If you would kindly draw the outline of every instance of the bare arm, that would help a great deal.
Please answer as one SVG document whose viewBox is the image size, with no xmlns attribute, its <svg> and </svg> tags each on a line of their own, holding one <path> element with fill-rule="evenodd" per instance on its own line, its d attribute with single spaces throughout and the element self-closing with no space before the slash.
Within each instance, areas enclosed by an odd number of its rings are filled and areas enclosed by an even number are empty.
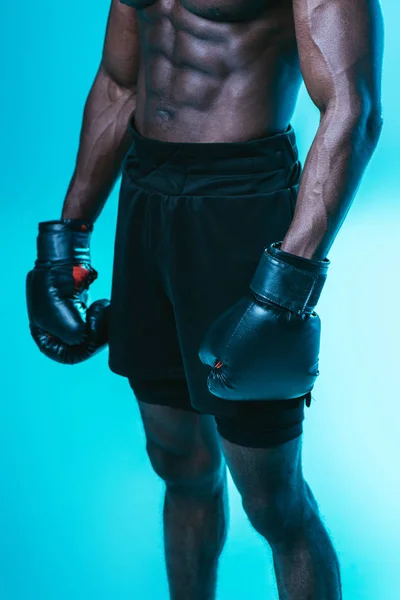
<svg viewBox="0 0 400 600">
<path fill-rule="evenodd" d="M 295 21 L 301 68 L 307 90 L 321 114 L 319 128 L 307 158 L 300 186 L 294 218 L 282 245 L 283 250 L 308 258 L 321 259 L 325 258 L 353 201 L 365 169 L 373 153 L 380 135 L 382 121 L 380 88 L 383 48 L 383 20 L 378 0 L 294 0 Z"/>
<path fill-rule="evenodd" d="M 135 108 L 136 100 L 136 89 L 139 61 L 139 48 L 136 15 L 136 10 L 123 4 L 118 0 L 112 0 L 108 21 L 102 59 L 100 66 L 85 106 L 78 153 L 75 169 L 66 197 L 62 212 L 62 218 L 76 218 L 94 222 L 100 213 L 119 174 L 123 159 L 131 142 L 128 128 L 129 120 Z"/>
</svg>

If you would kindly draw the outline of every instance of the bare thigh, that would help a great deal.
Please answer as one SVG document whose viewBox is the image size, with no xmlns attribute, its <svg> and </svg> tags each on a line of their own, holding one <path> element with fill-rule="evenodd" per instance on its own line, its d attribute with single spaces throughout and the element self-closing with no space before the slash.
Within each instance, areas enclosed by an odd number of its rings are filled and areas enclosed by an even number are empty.
<svg viewBox="0 0 400 600">
<path fill-rule="evenodd" d="M 194 488 L 200 493 L 201 489 L 208 490 L 219 482 L 223 475 L 225 464 L 222 453 L 220 441 L 217 431 L 214 417 L 191 411 L 145 403 L 138 401 L 146 438 L 148 455 L 154 470 L 169 486 L 176 488 Z"/>
<path fill-rule="evenodd" d="M 249 448 L 237 445 L 221 438 L 221 442 L 225 459 L 233 480 L 242 498 L 243 507 L 252 525 L 260 533 L 271 543 L 280 539 L 288 528 L 294 528 L 309 511 L 317 511 L 318 507 L 310 489 L 303 477 L 302 466 L 302 436 L 295 439 L 270 448 Z"/>
<path fill-rule="evenodd" d="M 286 491 L 290 488 L 294 492 L 302 482 L 302 439 L 300 435 L 297 439 L 267 448 L 250 448 L 234 444 L 221 437 L 221 442 L 225 458 L 235 484 L 244 499 L 257 495 L 265 497 L 280 490 Z"/>
</svg>

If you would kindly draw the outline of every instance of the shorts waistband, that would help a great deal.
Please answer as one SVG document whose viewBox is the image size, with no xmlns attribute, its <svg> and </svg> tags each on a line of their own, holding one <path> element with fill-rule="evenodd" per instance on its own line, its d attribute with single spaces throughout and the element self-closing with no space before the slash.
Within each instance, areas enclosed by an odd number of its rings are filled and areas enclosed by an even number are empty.
<svg viewBox="0 0 400 600">
<path fill-rule="evenodd" d="M 148 165 L 149 161 L 154 168 L 168 160 L 173 159 L 174 163 L 180 162 L 184 163 L 193 160 L 209 163 L 219 159 L 241 159 L 262 157 L 267 158 L 281 154 L 291 162 L 298 160 L 298 153 L 294 128 L 290 124 L 286 131 L 273 135 L 242 142 L 222 142 L 202 143 L 170 142 L 153 139 L 142 136 L 136 128 L 133 115 L 130 124 L 130 128 L 133 139 L 133 151 L 140 163 Z"/>
<path fill-rule="evenodd" d="M 283 133 L 244 142 L 197 143 L 166 142 L 144 137 L 138 132 L 132 117 L 131 124 L 133 143 L 125 161 L 125 171 L 128 177 L 136 186 L 165 195 L 189 195 L 214 196 L 267 194 L 298 184 L 301 167 L 299 160 L 294 130 L 291 126 Z"/>
</svg>

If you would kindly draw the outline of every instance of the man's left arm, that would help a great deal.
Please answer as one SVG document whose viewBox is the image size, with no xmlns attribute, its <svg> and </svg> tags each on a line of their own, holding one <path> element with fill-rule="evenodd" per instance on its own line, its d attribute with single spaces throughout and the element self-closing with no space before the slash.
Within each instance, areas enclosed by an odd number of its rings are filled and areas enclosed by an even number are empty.
<svg viewBox="0 0 400 600">
<path fill-rule="evenodd" d="M 381 105 L 381 79 L 383 48 L 383 20 L 379 0 L 293 0 L 296 32 L 301 68 L 305 84 L 311 98 L 320 111 L 320 123 L 304 167 L 294 217 L 281 246 L 282 250 L 306 258 L 320 260 L 325 258 L 341 226 L 354 198 L 366 167 L 373 153 L 379 138 L 382 126 Z"/>
</svg>

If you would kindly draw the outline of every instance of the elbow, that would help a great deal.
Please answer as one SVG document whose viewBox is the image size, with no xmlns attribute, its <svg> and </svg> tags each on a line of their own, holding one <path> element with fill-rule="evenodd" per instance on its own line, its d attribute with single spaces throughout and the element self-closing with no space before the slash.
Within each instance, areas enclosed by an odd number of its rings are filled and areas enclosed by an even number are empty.
<svg viewBox="0 0 400 600">
<path fill-rule="evenodd" d="M 123 91 L 123 95 L 136 94 L 137 82 L 137 77 L 132 77 L 132 73 L 127 73 L 117 65 L 108 64 L 104 59 L 100 64 L 99 73 L 102 77 L 110 82 L 111 86 L 117 89 Z"/>
<path fill-rule="evenodd" d="M 358 148 L 360 155 L 363 155 L 368 161 L 375 151 L 379 141 L 383 126 L 383 120 L 381 107 L 369 105 L 361 111 L 358 117 L 354 122 L 349 132 L 353 147 Z"/>
<path fill-rule="evenodd" d="M 374 153 L 379 141 L 383 126 L 383 120 L 381 106 L 373 106 L 369 105 L 361 114 L 354 130 L 354 140 L 355 144 L 365 156 L 368 160 Z"/>
<path fill-rule="evenodd" d="M 337 102 L 330 106 L 322 116 L 322 120 L 327 117 L 330 124 L 335 131 L 335 136 L 350 138 L 360 144 L 366 149 L 374 150 L 379 140 L 382 131 L 383 125 L 382 107 L 380 103 L 363 98 L 359 98 L 345 105 Z"/>
<path fill-rule="evenodd" d="M 376 146 L 380 138 L 382 132 L 383 126 L 383 117 L 381 105 L 370 107 L 363 119 L 363 134 L 366 140 L 372 147 Z"/>
<path fill-rule="evenodd" d="M 350 121 L 350 126 L 358 138 L 369 147 L 375 147 L 379 140 L 383 126 L 382 105 L 367 98 L 365 99 L 360 99 L 353 111 L 352 117 Z"/>
</svg>

